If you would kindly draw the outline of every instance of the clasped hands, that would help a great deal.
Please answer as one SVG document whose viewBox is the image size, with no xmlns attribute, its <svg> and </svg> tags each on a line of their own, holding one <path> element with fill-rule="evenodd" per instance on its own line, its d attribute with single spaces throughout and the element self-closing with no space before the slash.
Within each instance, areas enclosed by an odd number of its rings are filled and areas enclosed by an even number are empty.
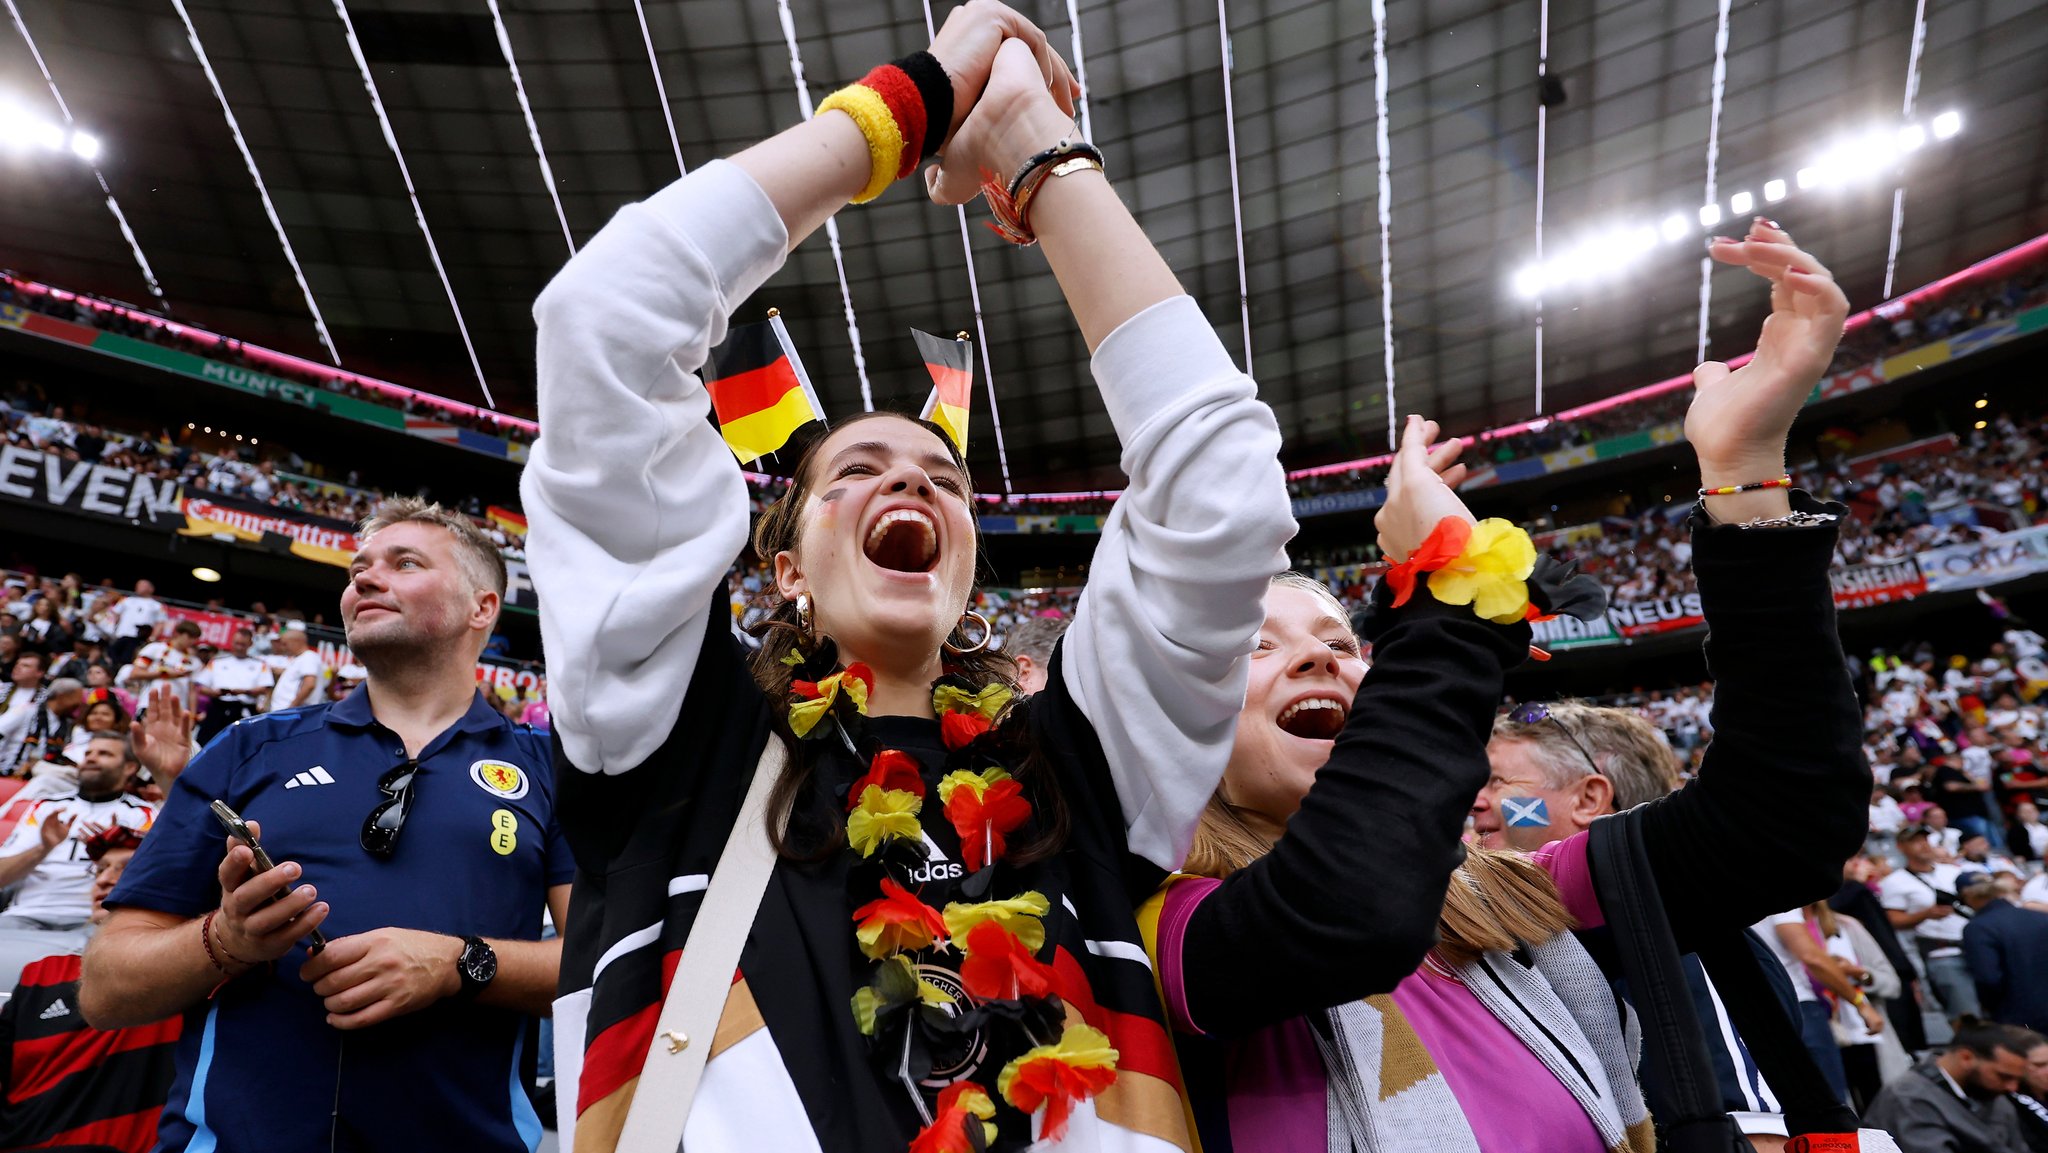
<svg viewBox="0 0 2048 1153">
<path fill-rule="evenodd" d="M 964 205 L 979 195 L 986 175 L 1005 182 L 1033 155 L 1075 134 L 1073 115 L 1080 88 L 1066 64 L 1038 27 L 997 0 L 971 0 L 950 13 L 928 50 L 946 70 L 954 89 L 954 119 L 939 156 L 926 168 L 925 184 L 932 201 L 944 205 Z"/>
</svg>

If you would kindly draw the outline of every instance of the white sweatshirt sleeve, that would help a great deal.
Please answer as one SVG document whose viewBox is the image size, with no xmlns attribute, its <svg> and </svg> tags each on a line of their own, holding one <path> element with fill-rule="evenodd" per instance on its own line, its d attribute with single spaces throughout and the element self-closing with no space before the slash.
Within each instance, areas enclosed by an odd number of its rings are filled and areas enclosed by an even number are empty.
<svg viewBox="0 0 2048 1153">
<path fill-rule="evenodd" d="M 710 399 L 696 373 L 726 333 L 728 316 L 781 266 L 789 237 L 774 207 L 753 179 L 737 166 L 714 161 L 641 203 L 627 206 L 552 280 L 536 302 L 539 418 L 544 435 L 532 447 L 520 488 L 530 527 L 526 553 L 538 597 L 552 720 L 571 762 L 586 772 L 620 773 L 642 763 L 665 739 L 679 714 L 704 637 L 708 602 L 747 540 L 750 504 L 737 462 L 707 419 Z"/>
<path fill-rule="evenodd" d="M 1064 639 L 1063 682 L 1101 741 L 1118 794 L 1132 852 L 1165 869 L 1178 868 L 1188 850 L 1200 812 L 1217 786 L 1231 751 L 1268 581 L 1289 564 L 1283 547 L 1296 531 L 1278 459 L 1280 430 L 1250 378 L 1236 368 L 1192 298 L 1183 295 L 1160 303 L 1124 323 L 1103 342 L 1093 360 L 1094 373 L 1123 447 L 1121 465 L 1131 481 L 1105 523 L 1073 624 Z"/>
</svg>

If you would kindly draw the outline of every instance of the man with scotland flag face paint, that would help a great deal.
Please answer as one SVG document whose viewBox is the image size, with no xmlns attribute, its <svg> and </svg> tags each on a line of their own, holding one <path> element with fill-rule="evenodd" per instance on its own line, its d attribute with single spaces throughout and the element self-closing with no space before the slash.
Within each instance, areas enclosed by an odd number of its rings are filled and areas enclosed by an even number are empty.
<svg viewBox="0 0 2048 1153">
<path fill-rule="evenodd" d="M 1652 723 L 1630 710 L 1563 701 L 1525 703 L 1498 717 L 1487 751 L 1493 774 L 1472 805 L 1472 825 L 1480 846 L 1531 852 L 1587 829 L 1595 819 L 1656 800 L 1679 786 L 1676 757 Z M 1695 955 L 1685 954 L 1681 960 L 1721 1091 L 1724 1106 L 1747 1135 L 1767 1137 L 1786 1133 L 1780 1103 L 1768 1088 Z M 1761 969 L 1788 1006 L 1794 996 L 1780 965 L 1765 965 Z M 1653 1074 L 1644 1068 L 1645 1087 L 1650 1090 Z M 1764 948 L 1751 934 L 1752 951 Z"/>
<path fill-rule="evenodd" d="M 1628 710 L 1599 708 L 1576 702 L 1524 703 L 1498 719 L 1487 751 L 1493 774 L 1472 805 L 1473 829 L 1482 847 L 1532 852 L 1587 828 L 1595 818 L 1656 799 L 1677 786 L 1675 757 L 1652 725 Z"/>
</svg>

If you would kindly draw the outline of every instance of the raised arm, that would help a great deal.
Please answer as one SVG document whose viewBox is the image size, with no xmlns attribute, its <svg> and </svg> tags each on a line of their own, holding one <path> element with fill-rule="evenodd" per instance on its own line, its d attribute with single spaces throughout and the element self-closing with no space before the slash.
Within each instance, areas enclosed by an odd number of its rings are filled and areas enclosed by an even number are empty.
<svg viewBox="0 0 2048 1153">
<path fill-rule="evenodd" d="M 526 551 L 541 604 L 553 725 L 570 760 L 584 771 L 620 773 L 644 761 L 669 733 L 694 670 L 708 621 L 703 606 L 745 544 L 749 511 L 743 477 L 708 418 L 709 400 L 697 372 L 725 335 L 730 314 L 778 269 L 787 252 L 861 191 L 871 164 L 864 138 L 848 114 L 831 110 L 726 160 L 704 166 L 642 203 L 626 207 L 556 276 L 536 303 L 539 411 L 544 434 L 532 448 L 521 489 L 531 527 Z M 953 13 L 931 50 L 954 81 L 956 116 L 970 107 L 1005 36 L 1043 37 L 1022 18 L 990 0 L 974 0 Z"/>
<path fill-rule="evenodd" d="M 1031 203 L 1029 220 L 1094 355 L 1093 371 L 1123 448 L 1121 466 L 1131 481 L 1105 524 L 1075 621 L 1063 642 L 1063 683 L 1103 742 L 1132 851 L 1162 868 L 1175 868 L 1184 857 L 1198 816 L 1224 769 L 1246 684 L 1245 660 L 1259 626 L 1267 580 L 1288 565 L 1283 546 L 1295 531 L 1277 458 L 1281 438 L 1274 418 L 1101 173 L 1086 169 L 1046 180 Z M 981 171 L 1013 173 L 1031 156 L 1074 135 L 1073 123 L 1039 79 L 1039 66 L 1022 43 L 1010 42 L 1000 52 L 981 102 L 951 145 L 933 195 L 956 202 L 974 194 Z"/>
<path fill-rule="evenodd" d="M 1704 498 L 1693 518 L 1694 566 L 1709 633 L 1705 652 L 1715 684 L 1711 743 L 1696 781 L 1653 804 L 1644 819 L 1649 858 L 1681 946 L 1697 934 L 1752 923 L 1768 914 L 1823 898 L 1839 888 L 1841 863 L 1858 850 L 1866 830 L 1870 772 L 1861 750 L 1861 721 L 1838 638 L 1829 569 L 1843 511 L 1780 487 Z M 1686 420 L 1706 488 L 1751 484 L 1784 476 L 1785 440 L 1800 405 L 1828 364 L 1848 305 L 1824 268 L 1779 230 L 1759 220 L 1745 241 L 1717 244 L 1716 258 L 1747 266 L 1772 282 L 1772 308 L 1753 360 L 1732 374 L 1722 364 L 1703 365 L 1694 375 L 1699 390 Z M 1730 843 L 1769 848 L 1721 870 L 1702 870 L 1701 860 L 1725 860 Z"/>
<path fill-rule="evenodd" d="M 1495 624 L 1419 590 L 1402 608 L 1392 608 L 1393 586 L 1383 581 L 1366 627 L 1374 657 L 1330 756 L 1270 852 L 1222 881 L 1183 878 L 1166 891 L 1153 940 L 1157 972 L 1179 1029 L 1215 1035 L 1234 1034 L 1394 988 L 1432 948 L 1447 885 L 1464 854 L 1458 838 L 1473 797 L 1488 776 L 1487 742 L 1505 671 L 1525 658 L 1529 626 Z M 1430 454 L 1435 425 L 1412 418 L 1389 479 L 1389 499 L 1377 519 L 1383 551 L 1405 558 L 1441 519 L 1472 519 L 1450 485 L 1462 476 L 1455 441 Z M 1286 980 L 1258 980 L 1254 974 L 1279 972 Z"/>
<path fill-rule="evenodd" d="M 1396 987 L 1432 948 L 1445 890 L 1464 852 L 1458 837 L 1473 797 L 1488 778 L 1486 742 L 1506 671 L 1526 656 L 1529 627 L 1496 625 L 1422 595 L 1377 619 L 1374 660 L 1333 753 L 1272 852 L 1221 882 L 1179 882 L 1215 886 L 1174 925 L 1162 918 L 1159 937 L 1162 982 L 1179 970 L 1179 987 L 1165 984 L 1178 1016 L 1204 1034 L 1231 1035 Z"/>
</svg>

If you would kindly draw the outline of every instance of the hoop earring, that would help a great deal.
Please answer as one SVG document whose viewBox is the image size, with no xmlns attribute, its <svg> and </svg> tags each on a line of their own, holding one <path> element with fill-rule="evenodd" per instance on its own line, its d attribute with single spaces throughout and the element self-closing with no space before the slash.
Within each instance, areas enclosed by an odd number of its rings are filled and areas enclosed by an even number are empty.
<svg viewBox="0 0 2048 1153">
<path fill-rule="evenodd" d="M 993 638 L 993 627 L 987 619 L 977 612 L 969 610 L 963 614 L 962 624 L 970 617 L 981 626 L 980 639 L 970 646 L 955 646 L 950 639 L 941 645 L 947 653 L 957 656 L 968 655 L 985 650 Z M 956 631 L 960 631 L 956 625 Z"/>
<path fill-rule="evenodd" d="M 806 593 L 800 593 L 795 600 L 795 607 L 799 632 L 806 646 L 815 647 L 816 639 L 814 628 L 811 597 Z"/>
</svg>

